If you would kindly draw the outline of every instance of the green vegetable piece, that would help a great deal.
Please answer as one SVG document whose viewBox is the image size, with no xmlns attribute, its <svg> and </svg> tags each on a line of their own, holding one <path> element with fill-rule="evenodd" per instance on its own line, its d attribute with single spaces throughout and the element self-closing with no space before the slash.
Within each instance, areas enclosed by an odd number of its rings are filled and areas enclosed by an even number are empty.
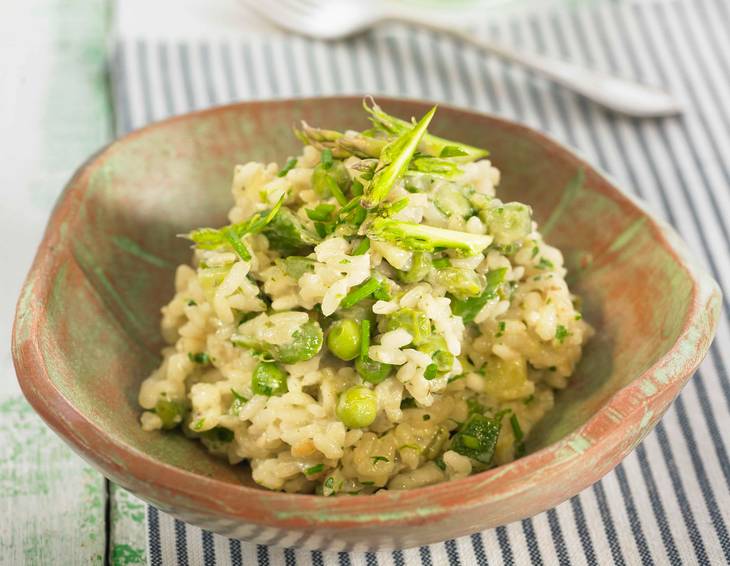
<svg viewBox="0 0 730 566">
<path fill-rule="evenodd" d="M 187 409 L 185 404 L 182 402 L 165 399 L 159 399 L 155 406 L 155 412 L 162 422 L 162 428 L 166 430 L 172 429 L 178 426 L 183 420 Z"/>
<path fill-rule="evenodd" d="M 312 251 L 314 246 L 321 241 L 320 237 L 306 229 L 298 218 L 290 210 L 285 208 L 264 228 L 262 232 L 268 239 L 270 248 L 279 252 L 282 256 L 301 255 L 306 255 Z"/>
<path fill-rule="evenodd" d="M 406 283 L 416 283 L 423 280 L 430 273 L 432 265 L 431 254 L 424 252 L 414 252 L 412 259 L 411 265 L 408 271 L 399 271 L 398 276 L 401 282 Z"/>
<path fill-rule="evenodd" d="M 277 174 L 278 177 L 285 177 L 289 171 L 296 167 L 297 163 L 297 158 L 290 158 L 285 164 L 284 166 Z"/>
<path fill-rule="evenodd" d="M 304 470 L 304 474 L 307 476 L 318 474 L 324 470 L 324 464 L 318 464 L 316 465 L 308 468 Z"/>
<path fill-rule="evenodd" d="M 201 431 L 205 424 L 205 418 L 201 417 L 192 424 L 192 429 L 196 431 Z"/>
<path fill-rule="evenodd" d="M 233 389 L 231 389 L 231 393 L 233 394 L 234 398 L 229 408 L 229 414 L 234 416 L 238 416 L 239 412 L 248 401 L 245 397 L 241 395 Z"/>
<path fill-rule="evenodd" d="M 449 258 L 447 257 L 444 257 L 433 260 L 432 264 L 434 269 L 443 269 L 443 268 L 451 266 L 451 262 Z"/>
<path fill-rule="evenodd" d="M 433 363 L 428 365 L 425 369 L 424 374 L 424 379 L 429 380 L 435 379 L 439 373 L 438 366 Z"/>
<path fill-rule="evenodd" d="M 410 163 L 408 174 L 414 172 L 426 174 L 439 177 L 449 178 L 457 176 L 464 172 L 455 161 L 448 159 L 423 155 L 416 155 Z"/>
<path fill-rule="evenodd" d="M 375 420 L 377 413 L 377 397 L 374 391 L 364 386 L 353 386 L 340 394 L 336 410 L 337 417 L 341 421 L 349 428 L 363 428 L 368 426 Z"/>
<path fill-rule="evenodd" d="M 515 457 L 519 458 L 525 455 L 526 449 L 524 441 L 524 434 L 522 430 L 518 419 L 516 414 L 512 413 L 510 417 L 510 424 L 512 429 L 514 440 L 514 447 Z"/>
<path fill-rule="evenodd" d="M 327 344 L 330 351 L 333 355 L 345 361 L 349 361 L 354 359 L 360 354 L 361 344 L 360 326 L 355 320 L 349 319 L 335 321 L 330 328 L 327 339 Z"/>
<path fill-rule="evenodd" d="M 515 202 L 510 202 L 497 207 L 491 207 L 482 213 L 482 219 L 487 227 L 488 233 L 493 236 L 495 244 L 501 246 L 509 246 L 513 244 L 521 243 L 524 239 L 528 237 L 532 230 L 532 221 L 531 210 L 529 206 Z"/>
<path fill-rule="evenodd" d="M 276 346 L 271 349 L 271 354 L 274 359 L 282 363 L 291 364 L 311 359 L 321 350 L 323 343 L 323 332 L 318 322 L 314 321 L 308 321 L 293 333 L 291 342 L 281 345 Z"/>
<path fill-rule="evenodd" d="M 447 183 L 445 182 L 438 185 L 432 196 L 434 204 L 438 210 L 448 217 L 455 216 L 466 218 L 470 217 L 474 212 L 471 204 L 465 192 L 465 189 L 453 183 Z"/>
<path fill-rule="evenodd" d="M 315 167 L 312 176 L 312 189 L 322 198 L 328 198 L 333 195 L 336 198 L 340 205 L 344 206 L 348 201 L 344 194 L 350 184 L 350 178 L 346 168 L 341 161 L 332 161 L 328 167 L 324 161 Z"/>
<path fill-rule="evenodd" d="M 454 157 L 457 161 L 467 162 L 476 160 L 490 155 L 488 151 L 471 146 L 447 140 L 427 133 L 423 137 L 419 146 L 420 151 L 429 155 L 445 157 Z M 366 101 L 363 104 L 365 109 L 370 115 L 375 128 L 383 131 L 391 135 L 400 135 L 411 128 L 411 124 L 403 120 L 399 119 L 387 114 L 376 104 L 372 102 L 372 108 L 367 106 Z M 464 156 L 448 155 L 448 153 L 452 152 L 454 147 L 467 154 Z M 445 150 L 447 155 L 441 155 Z"/>
<path fill-rule="evenodd" d="M 439 157 L 445 158 L 454 157 L 458 157 L 467 156 L 468 152 L 460 147 L 455 145 L 449 146 L 444 146 L 440 152 Z"/>
<path fill-rule="evenodd" d="M 421 311 L 410 308 L 402 308 L 388 316 L 386 328 L 390 331 L 400 328 L 405 329 L 412 337 L 412 343 L 417 346 L 424 344 L 431 337 L 431 323 L 427 316 Z"/>
<path fill-rule="evenodd" d="M 287 373 L 275 363 L 271 362 L 260 362 L 254 370 L 252 378 L 252 389 L 255 394 L 270 396 L 278 396 L 287 392 Z"/>
<path fill-rule="evenodd" d="M 346 309 L 351 307 L 373 294 L 381 285 L 381 281 L 373 276 L 364 283 L 349 292 L 342 300 L 340 304 L 341 308 Z"/>
<path fill-rule="evenodd" d="M 235 435 L 233 431 L 227 428 L 218 426 L 210 430 L 203 433 L 204 437 L 214 442 L 227 443 L 233 441 Z"/>
<path fill-rule="evenodd" d="M 200 352 L 196 353 L 188 352 L 188 357 L 192 362 L 203 365 L 210 363 L 210 359 L 208 354 L 204 352 Z"/>
<path fill-rule="evenodd" d="M 490 418 L 480 414 L 473 413 L 452 438 L 450 448 L 460 454 L 468 457 L 482 464 L 487 465 L 491 463 L 501 428 L 501 415 Z"/>
<path fill-rule="evenodd" d="M 563 344 L 565 339 L 573 333 L 568 331 L 566 327 L 562 325 L 558 325 L 556 329 L 555 335 L 555 339 L 561 344 Z"/>
<path fill-rule="evenodd" d="M 291 277 L 297 280 L 304 274 L 313 272 L 316 262 L 314 259 L 300 256 L 288 256 L 283 261 L 285 273 Z"/>
<path fill-rule="evenodd" d="M 432 358 L 440 373 L 444 373 L 449 371 L 453 368 L 454 357 L 452 353 L 445 349 L 437 351 L 433 354 Z"/>
<path fill-rule="evenodd" d="M 183 236 L 193 241 L 198 249 L 215 250 L 227 244 L 231 246 L 241 259 L 247 261 L 251 259 L 250 253 L 242 241 L 242 237 L 247 234 L 261 232 L 277 216 L 287 195 L 282 195 L 276 205 L 263 217 L 257 213 L 247 220 L 243 222 L 226 226 L 220 229 L 206 228 L 201 228 Z"/>
<path fill-rule="evenodd" d="M 544 270 L 548 269 L 552 269 L 554 268 L 554 264 L 549 260 L 543 257 L 541 257 L 536 267 L 538 269 Z"/>
<path fill-rule="evenodd" d="M 379 217 L 374 219 L 368 230 L 368 235 L 371 239 L 390 242 L 402 248 L 413 251 L 433 252 L 448 249 L 454 249 L 459 256 L 472 256 L 481 252 L 490 245 L 493 239 L 489 236 L 474 234 L 407 222 L 399 221 L 388 218 Z"/>
<path fill-rule="evenodd" d="M 321 151 L 328 148 L 332 153 L 333 157 L 342 158 L 349 157 L 351 153 L 338 147 L 338 142 L 343 136 L 342 132 L 312 127 L 302 120 L 300 129 L 296 128 L 293 129 L 296 136 L 302 143 L 313 146 Z"/>
<path fill-rule="evenodd" d="M 364 237 L 351 252 L 351 255 L 355 256 L 359 255 L 363 255 L 369 250 L 370 246 L 370 240 L 366 237 Z"/>
<path fill-rule="evenodd" d="M 389 463 L 390 461 L 387 457 L 380 455 L 376 455 L 371 458 L 373 464 L 377 464 L 378 462 L 382 462 Z"/>
<path fill-rule="evenodd" d="M 390 374 L 393 368 L 392 365 L 383 363 L 369 358 L 358 358 L 355 362 L 355 369 L 361 377 L 364 380 L 375 385 L 385 380 Z"/>
<path fill-rule="evenodd" d="M 436 284 L 444 288 L 452 295 L 458 299 L 462 300 L 479 296 L 482 292 L 484 284 L 483 277 L 474 271 L 455 267 L 447 267 L 435 272 L 433 280 Z"/>
<path fill-rule="evenodd" d="M 490 300 L 497 296 L 498 289 L 503 282 L 507 272 L 507 268 L 502 268 L 488 272 L 486 278 L 486 284 L 484 289 L 479 296 L 466 299 L 460 299 L 452 298 L 451 307 L 453 314 L 462 317 L 464 323 L 470 323 L 486 304 Z"/>
<path fill-rule="evenodd" d="M 321 153 L 321 157 L 320 161 L 324 169 L 331 169 L 333 162 L 333 157 L 332 150 L 326 147 Z"/>
<path fill-rule="evenodd" d="M 326 203 L 322 203 L 313 209 L 306 209 L 305 211 L 307 215 L 311 220 L 316 221 L 320 221 L 324 222 L 332 220 L 333 213 L 337 207 L 335 205 Z"/>
<path fill-rule="evenodd" d="M 404 132 L 400 133 L 398 138 L 386 145 L 380 153 L 378 165 L 373 179 L 365 188 L 361 203 L 364 208 L 369 209 L 378 206 L 385 198 L 394 184 L 406 171 L 413 155 L 431 120 L 436 110 L 435 105 L 416 125 Z"/>
</svg>

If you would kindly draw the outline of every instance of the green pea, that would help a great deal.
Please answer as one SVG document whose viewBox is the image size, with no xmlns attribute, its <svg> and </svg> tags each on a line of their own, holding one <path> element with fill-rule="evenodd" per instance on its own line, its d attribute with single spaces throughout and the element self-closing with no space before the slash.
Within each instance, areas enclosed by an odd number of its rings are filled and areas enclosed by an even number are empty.
<svg viewBox="0 0 730 566">
<path fill-rule="evenodd" d="M 162 428 L 166 430 L 173 429 L 181 423 L 185 415 L 186 407 L 184 403 L 176 401 L 171 401 L 167 399 L 159 399 L 155 406 L 155 412 L 162 421 Z"/>
<path fill-rule="evenodd" d="M 277 396 L 287 392 L 287 373 L 275 363 L 271 362 L 260 362 L 256 367 L 253 373 L 252 382 L 252 389 L 254 393 L 267 396 Z"/>
<path fill-rule="evenodd" d="M 392 365 L 383 363 L 369 358 L 358 358 L 355 363 L 356 370 L 363 380 L 373 384 L 378 384 L 387 378 L 390 374 L 392 369 Z"/>
<path fill-rule="evenodd" d="M 359 355 L 361 343 L 360 328 L 358 322 L 349 318 L 337 321 L 331 325 L 327 340 L 327 344 L 331 353 L 342 360 L 348 361 L 353 359 Z"/>
<path fill-rule="evenodd" d="M 339 398 L 336 412 L 339 419 L 349 428 L 363 428 L 368 426 L 375 420 L 377 412 L 377 398 L 374 391 L 364 386 L 354 386 L 341 393 Z"/>
</svg>

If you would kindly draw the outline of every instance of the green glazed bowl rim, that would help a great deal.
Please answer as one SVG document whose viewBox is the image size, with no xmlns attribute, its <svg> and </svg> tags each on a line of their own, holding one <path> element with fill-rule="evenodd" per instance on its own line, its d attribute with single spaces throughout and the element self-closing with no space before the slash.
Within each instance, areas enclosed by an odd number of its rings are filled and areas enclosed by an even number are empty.
<svg viewBox="0 0 730 566">
<path fill-rule="evenodd" d="M 92 155 L 72 177 L 58 201 L 19 298 L 13 329 L 12 350 L 18 378 L 25 396 L 49 426 L 106 475 L 164 508 L 180 508 L 255 524 L 287 528 L 347 529 L 365 524 L 392 525 L 418 525 L 460 511 L 513 499 L 552 481 L 564 481 L 570 487 L 555 490 L 540 502 L 541 509 L 514 510 L 512 520 L 552 507 L 592 484 L 617 464 L 648 433 L 701 362 L 714 336 L 722 296 L 716 282 L 698 265 L 676 232 L 665 222 L 654 217 L 639 200 L 619 189 L 610 177 L 556 139 L 518 123 L 493 115 L 441 104 L 442 109 L 495 122 L 517 131 L 571 160 L 575 167 L 595 171 L 604 193 L 624 207 L 637 209 L 646 219 L 658 242 L 669 251 L 693 282 L 691 302 L 680 333 L 672 348 L 649 368 L 611 396 L 605 404 L 580 427 L 554 443 L 513 462 L 468 477 L 406 491 L 387 491 L 380 494 L 331 498 L 301 494 L 290 494 L 233 484 L 189 472 L 153 458 L 114 437 L 86 417 L 52 383 L 35 330 L 43 322 L 42 309 L 51 292 L 51 276 L 65 259 L 55 247 L 61 225 L 74 219 L 74 203 L 80 200 L 90 175 L 124 143 L 168 125 L 241 108 L 301 102 L 361 102 L 358 95 L 243 102 L 201 110 L 157 122 L 123 136 Z M 406 103 L 426 107 L 423 100 L 378 96 L 379 103 Z"/>
</svg>

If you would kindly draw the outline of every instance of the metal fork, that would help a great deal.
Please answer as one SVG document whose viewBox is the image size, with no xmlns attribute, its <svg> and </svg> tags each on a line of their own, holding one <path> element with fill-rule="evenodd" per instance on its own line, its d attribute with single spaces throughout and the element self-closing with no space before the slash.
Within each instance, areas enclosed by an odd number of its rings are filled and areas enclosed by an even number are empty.
<svg viewBox="0 0 730 566">
<path fill-rule="evenodd" d="M 420 26 L 433 31 L 446 33 L 510 62 L 521 65 L 616 112 L 636 117 L 658 117 L 679 114 L 681 110 L 680 105 L 671 95 L 656 88 L 581 67 L 571 63 L 537 54 L 525 52 L 491 40 L 481 38 L 444 23 L 437 23 L 432 17 L 426 17 L 412 9 L 382 0 L 241 0 L 252 10 L 261 16 L 284 29 L 316 39 L 332 40 L 343 39 L 364 31 L 378 24 L 394 22 Z"/>
</svg>

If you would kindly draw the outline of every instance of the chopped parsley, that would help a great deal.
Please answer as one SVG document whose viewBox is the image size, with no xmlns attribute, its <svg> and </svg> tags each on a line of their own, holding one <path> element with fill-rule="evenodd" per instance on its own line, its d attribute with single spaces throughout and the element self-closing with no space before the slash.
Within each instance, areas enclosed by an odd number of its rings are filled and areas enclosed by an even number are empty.
<svg viewBox="0 0 730 566">
<path fill-rule="evenodd" d="M 431 415 L 429 414 L 425 414 L 422 416 L 422 420 L 425 421 L 429 421 L 431 419 Z"/>
<path fill-rule="evenodd" d="M 284 177 L 291 170 L 297 165 L 297 161 L 299 161 L 295 158 L 290 158 L 285 164 L 283 168 L 278 172 L 277 176 L 280 177 Z"/>
<path fill-rule="evenodd" d="M 534 246 L 532 249 L 531 254 L 531 258 L 532 258 L 536 257 L 539 252 L 539 248 L 538 246 Z"/>
<path fill-rule="evenodd" d="M 501 320 L 498 324 L 498 330 L 495 334 L 495 337 L 498 338 L 502 337 L 504 334 L 506 326 L 506 322 Z"/>
<path fill-rule="evenodd" d="M 311 475 L 317 474 L 323 471 L 324 469 L 324 464 L 321 464 L 321 463 L 314 466 L 308 468 L 304 470 L 304 474 L 308 476 Z"/>
<path fill-rule="evenodd" d="M 195 300 L 191 299 L 190 298 L 187 302 L 187 306 L 197 306 L 197 302 Z"/>
<path fill-rule="evenodd" d="M 389 463 L 390 461 L 387 457 L 379 455 L 376 455 L 371 458 L 373 464 L 377 464 L 377 463 L 382 461 L 383 462 Z"/>
<path fill-rule="evenodd" d="M 428 365 L 425 369 L 424 374 L 424 379 L 429 380 L 435 379 L 438 375 L 438 366 L 433 363 Z"/>
<path fill-rule="evenodd" d="M 238 416 L 239 412 L 248 401 L 245 397 L 241 395 L 233 389 L 231 387 L 231 392 L 234 397 L 234 399 L 230 406 L 229 410 L 229 414 L 236 416 Z"/>
<path fill-rule="evenodd" d="M 203 365 L 210 363 L 210 358 L 208 354 L 204 352 L 200 352 L 196 353 L 188 352 L 188 357 L 192 362 Z"/>
<path fill-rule="evenodd" d="M 200 419 L 196 420 L 192 426 L 193 430 L 198 431 L 200 431 L 203 427 L 205 423 L 205 418 L 198 418 Z"/>
<path fill-rule="evenodd" d="M 566 337 L 573 335 L 566 328 L 566 327 L 562 325 L 558 325 L 556 329 L 555 335 L 555 339 L 562 345 Z"/>
<path fill-rule="evenodd" d="M 536 267 L 541 270 L 548 269 L 552 269 L 554 268 L 554 264 L 549 260 L 543 257 L 541 257 Z"/>
</svg>

